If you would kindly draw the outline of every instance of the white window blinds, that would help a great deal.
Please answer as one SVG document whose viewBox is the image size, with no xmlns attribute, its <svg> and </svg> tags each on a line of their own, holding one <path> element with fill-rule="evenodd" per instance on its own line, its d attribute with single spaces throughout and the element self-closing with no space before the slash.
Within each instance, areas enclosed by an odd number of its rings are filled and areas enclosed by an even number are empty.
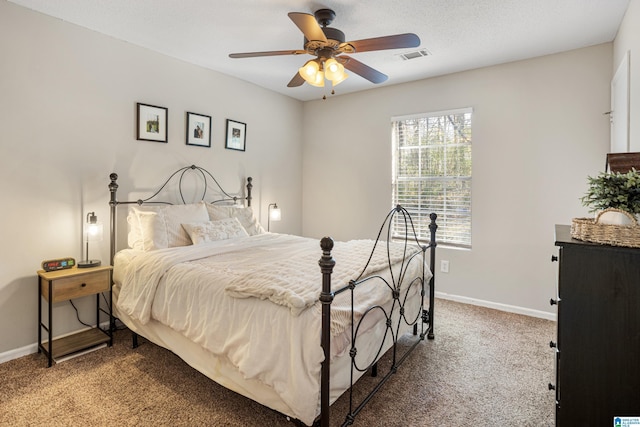
<svg viewBox="0 0 640 427">
<path fill-rule="evenodd" d="M 434 211 L 438 216 L 438 242 L 461 247 L 471 247 L 471 193 L 472 171 L 472 146 L 471 127 L 472 109 L 467 109 L 424 114 L 416 116 L 392 118 L 393 167 L 393 203 L 402 205 L 412 216 L 416 232 L 421 240 L 428 241 L 430 237 L 428 226 L 430 222 L 429 214 Z M 394 235 L 400 236 L 404 234 L 404 224 L 398 221 L 394 226 Z"/>
</svg>

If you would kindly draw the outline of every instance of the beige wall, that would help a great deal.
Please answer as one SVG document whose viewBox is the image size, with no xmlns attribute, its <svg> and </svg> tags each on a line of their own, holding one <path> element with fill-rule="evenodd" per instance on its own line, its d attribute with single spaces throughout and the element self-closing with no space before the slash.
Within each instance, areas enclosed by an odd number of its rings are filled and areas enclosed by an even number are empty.
<svg viewBox="0 0 640 427">
<path fill-rule="evenodd" d="M 630 118 L 629 127 L 630 152 L 640 152 L 640 29 L 640 1 L 636 0 L 631 0 L 622 22 L 614 43 L 614 49 L 613 72 L 616 70 L 626 52 L 629 52 L 630 83 L 629 90 L 630 109 L 629 114 Z"/>
<path fill-rule="evenodd" d="M 555 293 L 557 266 L 549 261 L 554 252 L 554 223 L 569 224 L 572 218 L 588 214 L 578 200 L 586 190 L 587 176 L 596 174 L 603 168 L 609 143 L 609 122 L 603 112 L 608 111 L 612 62 L 612 44 L 606 44 L 588 48 L 349 95 L 305 103 L 303 229 L 305 235 L 317 237 L 330 233 L 337 239 L 372 237 L 391 204 L 390 117 L 468 107 L 473 107 L 473 141 L 472 250 L 438 249 L 438 262 L 443 259 L 450 260 L 450 274 L 438 274 L 437 291 L 459 297 L 466 301 L 482 300 L 500 308 L 524 308 L 526 312 L 552 316 L 553 311 L 548 302 Z"/>
<path fill-rule="evenodd" d="M 67 256 L 82 258 L 81 226 L 86 212 L 93 211 L 108 225 L 108 175 L 115 171 L 120 175 L 122 199 L 132 187 L 151 189 L 170 172 L 185 165 L 195 164 L 208 168 L 231 191 L 240 190 L 244 176 L 253 176 L 255 185 L 254 207 L 265 224 L 267 203 L 276 201 L 283 209 L 283 220 L 273 229 L 301 233 L 301 164 L 302 110 L 300 102 L 227 76 L 169 58 L 29 10 L 2 0 L 0 6 L 0 191 L 3 200 L 0 234 L 0 353 L 33 345 L 37 339 L 36 271 L 43 260 Z M 140 102 L 169 107 L 169 143 L 165 144 L 135 140 L 135 102 Z M 212 116 L 212 148 L 185 146 L 185 116 L 186 110 Z M 224 149 L 225 122 L 227 118 L 247 123 L 247 148 L 245 153 Z M 57 308 L 54 335 L 79 328 L 71 307 L 66 302 Z M 92 253 L 108 264 L 108 235 L 103 242 L 92 246 Z M 93 319 L 85 303 L 82 311 L 85 319 Z"/>
</svg>

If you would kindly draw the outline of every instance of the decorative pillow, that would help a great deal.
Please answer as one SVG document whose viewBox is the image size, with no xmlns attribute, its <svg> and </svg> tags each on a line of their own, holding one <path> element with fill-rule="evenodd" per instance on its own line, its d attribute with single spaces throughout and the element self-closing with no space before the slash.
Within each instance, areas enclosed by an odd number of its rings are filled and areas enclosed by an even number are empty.
<svg viewBox="0 0 640 427">
<path fill-rule="evenodd" d="M 228 218 L 237 218 L 248 234 L 251 236 L 265 233 L 265 231 L 256 218 L 251 207 L 221 206 L 210 204 L 205 204 L 211 221 Z"/>
<path fill-rule="evenodd" d="M 193 244 L 197 244 L 221 240 L 225 240 L 240 237 L 245 237 L 249 236 L 237 218 L 227 218 L 221 220 L 193 223 L 186 223 L 182 225 L 190 237 Z"/>
<path fill-rule="evenodd" d="M 138 240 L 134 242 L 136 246 L 130 246 L 136 249 L 140 249 L 146 251 L 164 248 L 190 245 L 191 241 L 188 235 L 182 226 L 182 223 L 195 222 L 204 222 L 210 219 L 203 201 L 195 204 L 179 205 L 170 205 L 158 207 L 144 208 L 143 209 L 136 207 L 132 209 L 135 213 L 140 227 Z M 130 232 L 130 237 L 135 237 L 134 233 Z"/>
</svg>

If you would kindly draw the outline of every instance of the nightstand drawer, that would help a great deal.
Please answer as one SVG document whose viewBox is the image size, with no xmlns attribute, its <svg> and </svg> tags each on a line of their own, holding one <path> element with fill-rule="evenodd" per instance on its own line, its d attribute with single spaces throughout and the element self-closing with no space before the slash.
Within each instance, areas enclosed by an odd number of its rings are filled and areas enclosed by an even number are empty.
<svg viewBox="0 0 640 427">
<path fill-rule="evenodd" d="M 108 270 L 102 271 L 68 277 L 63 277 L 53 280 L 52 289 L 52 302 L 64 301 L 109 290 L 110 275 Z M 45 299 L 49 300 L 49 288 L 47 280 L 41 280 L 41 292 Z"/>
</svg>

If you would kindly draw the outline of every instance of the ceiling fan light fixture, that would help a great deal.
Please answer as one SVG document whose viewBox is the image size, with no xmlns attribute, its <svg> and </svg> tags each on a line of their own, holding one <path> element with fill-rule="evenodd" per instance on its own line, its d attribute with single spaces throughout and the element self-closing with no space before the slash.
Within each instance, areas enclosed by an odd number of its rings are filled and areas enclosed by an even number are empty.
<svg viewBox="0 0 640 427">
<path fill-rule="evenodd" d="M 345 80 L 348 76 L 344 73 L 344 66 L 336 61 L 333 57 L 324 62 L 324 70 L 325 77 L 329 80 L 331 80 L 334 86 Z"/>
<path fill-rule="evenodd" d="M 341 76 L 333 79 L 332 82 L 333 86 L 337 86 L 337 85 L 345 80 L 349 77 L 349 75 L 343 72 Z"/>
<path fill-rule="evenodd" d="M 319 71 L 319 65 L 316 60 L 308 60 L 299 70 L 300 74 L 306 79 L 308 78 L 310 79 L 314 79 L 316 75 Z"/>
<path fill-rule="evenodd" d="M 324 63 L 325 74 L 329 75 L 329 73 L 336 73 L 339 69 L 338 65 L 339 66 L 340 64 L 333 58 L 328 58 Z"/>
<path fill-rule="evenodd" d="M 299 73 L 303 78 L 306 82 L 314 86 L 324 87 L 323 74 L 320 71 L 320 66 L 317 60 L 309 60 L 299 69 Z"/>
<path fill-rule="evenodd" d="M 318 72 L 313 80 L 307 80 L 307 82 L 313 86 L 320 87 L 324 87 L 324 77 L 322 72 Z"/>
</svg>

